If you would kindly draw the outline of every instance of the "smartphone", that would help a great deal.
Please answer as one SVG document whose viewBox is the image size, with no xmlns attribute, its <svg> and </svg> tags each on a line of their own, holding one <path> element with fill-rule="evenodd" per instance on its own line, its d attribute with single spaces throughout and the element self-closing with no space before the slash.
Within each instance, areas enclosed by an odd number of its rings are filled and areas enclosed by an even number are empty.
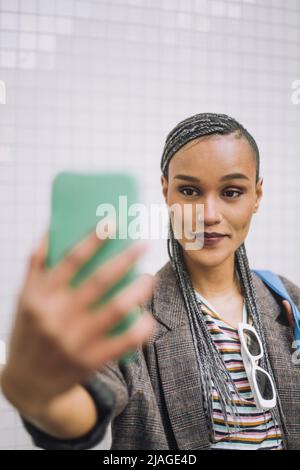
<svg viewBox="0 0 300 470">
<path fill-rule="evenodd" d="M 138 203 L 139 190 L 136 178 L 131 173 L 119 172 L 89 173 L 72 172 L 63 171 L 57 174 L 52 182 L 51 205 L 48 250 L 45 264 L 50 268 L 60 261 L 70 249 L 93 230 L 99 230 L 109 218 L 113 219 L 116 225 L 115 237 L 109 237 L 87 262 L 77 272 L 70 282 L 70 287 L 75 288 L 93 272 L 99 266 L 131 245 L 134 241 L 129 235 L 129 230 L 131 219 L 128 215 L 128 208 L 133 204 Z M 137 278 L 139 269 L 135 265 L 93 304 L 91 311 L 107 302 L 113 296 Z M 118 325 L 108 332 L 108 336 L 120 334 L 126 331 L 137 319 L 141 315 L 141 310 L 138 306 L 129 312 Z M 136 351 L 129 351 L 118 359 L 120 364 L 136 359 Z"/>
</svg>

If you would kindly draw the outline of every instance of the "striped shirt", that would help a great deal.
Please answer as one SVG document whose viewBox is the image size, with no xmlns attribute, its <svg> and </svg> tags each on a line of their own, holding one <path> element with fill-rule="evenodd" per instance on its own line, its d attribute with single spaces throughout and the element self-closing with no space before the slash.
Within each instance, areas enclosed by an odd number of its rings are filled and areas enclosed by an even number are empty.
<svg viewBox="0 0 300 470">
<path fill-rule="evenodd" d="M 230 435 L 228 432 L 220 404 L 219 397 L 212 382 L 213 396 L 213 420 L 215 433 L 216 443 L 211 443 L 211 449 L 218 449 L 253 450 L 283 450 L 282 437 L 278 424 L 274 422 L 271 414 L 268 409 L 264 412 L 256 406 L 245 370 L 241 354 L 241 348 L 238 330 L 226 323 L 207 300 L 195 290 L 196 298 L 202 301 L 202 308 L 209 331 L 238 390 L 243 399 L 241 401 L 235 393 L 234 400 L 240 415 L 239 421 L 235 421 L 230 411 L 230 407 L 226 405 L 229 421 Z M 244 300 L 243 309 L 243 322 L 250 321 Z M 238 423 L 240 426 L 240 431 L 233 425 Z"/>
</svg>

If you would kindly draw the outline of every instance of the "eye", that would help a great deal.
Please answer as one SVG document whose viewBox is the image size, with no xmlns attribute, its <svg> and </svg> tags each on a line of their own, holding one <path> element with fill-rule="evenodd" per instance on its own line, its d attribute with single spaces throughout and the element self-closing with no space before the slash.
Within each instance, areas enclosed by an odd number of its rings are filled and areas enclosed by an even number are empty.
<svg viewBox="0 0 300 470">
<path fill-rule="evenodd" d="M 235 193 L 238 195 L 234 197 L 230 197 L 229 195 L 229 198 L 234 199 L 239 197 L 244 193 L 242 192 L 237 190 L 232 189 L 226 190 L 225 193 Z"/>
<path fill-rule="evenodd" d="M 198 192 L 195 188 L 191 187 L 181 187 L 180 186 L 179 191 L 186 196 L 193 196 L 193 194 L 185 194 L 184 191 L 196 192 L 198 194 L 199 194 L 199 190 Z"/>
</svg>

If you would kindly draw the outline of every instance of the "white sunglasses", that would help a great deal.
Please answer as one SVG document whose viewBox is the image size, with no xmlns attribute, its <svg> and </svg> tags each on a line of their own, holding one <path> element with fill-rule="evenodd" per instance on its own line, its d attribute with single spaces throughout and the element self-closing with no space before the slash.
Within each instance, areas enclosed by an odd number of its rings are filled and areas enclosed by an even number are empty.
<svg viewBox="0 0 300 470">
<path fill-rule="evenodd" d="M 238 329 L 241 345 L 241 353 L 245 368 L 246 373 L 252 390 L 255 402 L 258 408 L 265 409 L 270 409 L 275 407 L 276 403 L 276 397 L 274 383 L 269 373 L 255 363 L 264 355 L 261 341 L 256 331 L 253 326 L 246 323 L 240 322 L 238 325 Z"/>
</svg>

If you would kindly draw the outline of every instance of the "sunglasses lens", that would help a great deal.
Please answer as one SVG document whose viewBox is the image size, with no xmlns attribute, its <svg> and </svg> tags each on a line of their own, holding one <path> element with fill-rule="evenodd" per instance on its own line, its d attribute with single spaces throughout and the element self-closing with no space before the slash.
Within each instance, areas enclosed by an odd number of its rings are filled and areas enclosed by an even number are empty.
<svg viewBox="0 0 300 470">
<path fill-rule="evenodd" d="M 269 400 L 273 399 L 273 392 L 270 380 L 268 376 L 263 372 L 260 370 L 256 370 L 255 375 L 256 373 L 256 379 L 258 387 L 259 390 L 262 396 L 265 400 Z"/>
<path fill-rule="evenodd" d="M 256 336 L 251 330 L 246 330 L 246 328 L 243 332 L 247 347 L 251 355 L 255 357 L 260 355 L 261 354 L 261 350 L 260 345 Z"/>
</svg>

